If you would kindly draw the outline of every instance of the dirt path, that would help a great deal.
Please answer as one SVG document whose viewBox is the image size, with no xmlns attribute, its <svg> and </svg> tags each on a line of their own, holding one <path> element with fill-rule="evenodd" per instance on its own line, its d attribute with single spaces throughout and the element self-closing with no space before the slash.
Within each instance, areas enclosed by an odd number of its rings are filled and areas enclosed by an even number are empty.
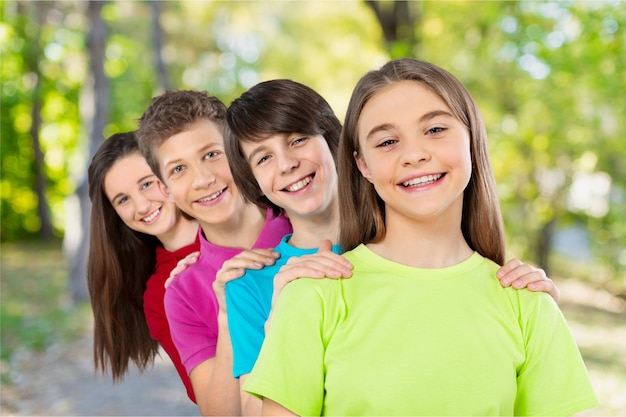
<svg viewBox="0 0 626 417">
<path fill-rule="evenodd" d="M 152 370 L 142 375 L 135 370 L 128 375 L 122 383 L 113 386 L 108 378 L 94 375 L 90 332 L 88 327 L 84 337 L 69 346 L 52 345 L 45 353 L 36 355 L 26 352 L 19 353 L 11 367 L 14 386 L 2 386 L 1 415 L 32 416 L 36 415 L 57 416 L 127 415 L 138 416 L 186 416 L 199 415 L 197 408 L 188 399 L 173 367 L 167 360 L 158 361 Z M 560 305 L 584 357 L 602 405 L 596 409 L 585 412 L 584 416 L 626 416 L 626 329 L 626 309 L 623 302 L 598 291 L 594 291 L 575 282 L 558 282 L 562 292 Z"/>
<path fill-rule="evenodd" d="M 14 386 L 2 386 L 1 415 L 33 416 L 37 415 L 54 416 L 195 416 L 199 415 L 198 409 L 188 398 L 173 366 L 167 359 L 158 360 L 153 368 L 141 375 L 134 367 L 121 383 L 112 386 L 110 378 L 94 374 L 92 360 L 92 338 L 87 335 L 68 346 L 53 345 L 43 354 L 34 355 L 26 352 L 18 354 L 12 366 Z M 168 357 L 163 353 L 163 359 Z"/>
</svg>

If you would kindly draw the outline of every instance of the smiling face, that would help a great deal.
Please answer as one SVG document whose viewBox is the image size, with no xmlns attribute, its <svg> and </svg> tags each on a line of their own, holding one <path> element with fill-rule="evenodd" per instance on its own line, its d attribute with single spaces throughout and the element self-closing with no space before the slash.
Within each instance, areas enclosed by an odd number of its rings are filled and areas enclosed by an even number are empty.
<svg viewBox="0 0 626 417">
<path fill-rule="evenodd" d="M 245 204 L 234 183 L 224 150 L 222 129 L 212 121 L 206 120 L 200 120 L 195 125 L 184 131 L 170 137 L 161 144 L 155 152 L 160 171 L 170 196 L 181 210 L 205 225 L 213 225 L 224 224 L 232 220 L 236 214 L 241 212 Z"/>
<path fill-rule="evenodd" d="M 131 229 L 140 232 L 159 237 L 169 232 L 176 224 L 179 214 L 174 203 L 168 201 L 159 187 L 159 181 L 149 167 L 142 155 L 138 152 L 134 152 L 118 160 L 113 164 L 104 177 L 104 191 L 112 206 L 125 224 Z"/>
<path fill-rule="evenodd" d="M 472 170 L 469 132 L 440 98 L 420 83 L 411 81 L 401 81 L 386 87 L 371 98 L 364 107 L 358 120 L 358 133 L 360 153 L 356 158 L 359 169 L 364 177 L 373 184 L 377 192 L 384 202 L 387 222 L 396 215 L 418 220 L 432 221 L 446 215 L 460 225 L 464 191 L 469 182 Z"/>
<path fill-rule="evenodd" d="M 326 213 L 337 205 L 337 180 L 336 167 L 328 144 L 322 135 L 306 135 L 294 133 L 290 134 L 273 134 L 262 140 L 253 142 L 245 141 L 240 144 L 245 157 L 262 192 L 274 204 L 284 209 L 292 221 L 296 218 L 308 218 Z"/>
</svg>

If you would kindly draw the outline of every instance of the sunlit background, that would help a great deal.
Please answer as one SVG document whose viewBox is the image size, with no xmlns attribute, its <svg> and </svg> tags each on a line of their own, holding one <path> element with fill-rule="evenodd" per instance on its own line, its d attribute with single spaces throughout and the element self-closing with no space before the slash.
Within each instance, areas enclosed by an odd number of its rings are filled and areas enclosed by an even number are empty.
<svg viewBox="0 0 626 417">
<path fill-rule="evenodd" d="M 4 396 L 16 384 L 16 354 L 39 354 L 67 339 L 58 329 L 82 328 L 74 322 L 76 315 L 89 316 L 84 273 L 89 206 L 86 196 L 86 166 L 101 140 L 116 132 L 133 129 L 151 97 L 168 88 L 208 90 L 227 104 L 257 82 L 275 78 L 289 78 L 308 84 L 326 97 L 342 120 L 351 91 L 360 76 L 391 58 L 408 56 L 430 61 L 452 72 L 466 85 L 478 103 L 488 128 L 491 155 L 507 232 L 508 257 L 517 257 L 544 268 L 563 290 L 562 308 L 573 330 L 597 386 L 601 386 L 603 406 L 595 414 L 626 415 L 626 381 L 626 103 L 626 3 L 622 1 L 446 1 L 411 2 L 355 1 L 129 1 L 107 2 L 69 1 L 0 1 L 1 152 L 2 330 L 2 365 L 3 403 L 19 413 L 18 401 Z M 55 262 L 55 281 L 42 284 L 43 277 L 30 270 L 34 259 L 45 260 L 50 253 Z"/>
</svg>

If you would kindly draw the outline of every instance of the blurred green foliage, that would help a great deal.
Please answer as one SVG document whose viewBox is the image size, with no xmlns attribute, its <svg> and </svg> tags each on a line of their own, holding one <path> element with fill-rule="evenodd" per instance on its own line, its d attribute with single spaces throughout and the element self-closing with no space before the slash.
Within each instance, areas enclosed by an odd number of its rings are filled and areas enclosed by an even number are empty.
<svg viewBox="0 0 626 417">
<path fill-rule="evenodd" d="M 283 76 L 309 84 L 327 98 L 342 120 L 352 87 L 363 73 L 392 57 L 411 56 L 436 63 L 452 72 L 469 88 L 481 108 L 489 132 L 491 151 L 507 232 L 510 255 L 535 262 L 557 274 L 580 277 L 603 285 L 626 287 L 626 149 L 622 144 L 626 123 L 626 4 L 608 0 L 592 2 L 508 1 L 496 2 L 451 1 L 409 3 L 415 24 L 409 36 L 386 44 L 377 17 L 364 1 L 312 2 L 160 2 L 164 44 L 161 52 L 172 87 L 208 90 L 227 103 L 259 81 Z M 35 174 L 30 133 L 34 81 L 28 58 L 40 51 L 36 65 L 41 75 L 42 126 L 40 131 L 48 186 L 46 194 L 57 236 L 64 234 L 64 199 L 73 192 L 87 165 L 88 119 L 91 110 L 81 96 L 88 79 L 86 2 L 1 2 L 0 7 L 0 77 L 2 82 L 1 121 L 1 236 L 3 243 L 37 236 L 40 225 L 36 209 L 39 202 L 34 190 Z M 158 89 L 150 3 L 143 1 L 108 2 L 101 11 L 108 28 L 105 70 L 110 79 L 109 120 L 103 136 L 131 128 Z M 566 232 L 582 231 L 581 241 L 575 244 Z"/>
<path fill-rule="evenodd" d="M 8 363 L 17 350 L 40 351 L 59 341 L 73 340 L 82 334 L 90 309 L 87 303 L 77 305 L 72 303 L 67 293 L 67 273 L 61 253 L 60 241 L 56 240 L 48 242 L 35 242 L 15 244 L 3 244 L 0 256 L 1 265 L 0 320 L 0 337 L 2 341 L 2 348 L 0 352 L 0 361 Z M 11 379 L 7 372 L 10 367 L 2 366 L 1 378 L 3 383 Z"/>
</svg>

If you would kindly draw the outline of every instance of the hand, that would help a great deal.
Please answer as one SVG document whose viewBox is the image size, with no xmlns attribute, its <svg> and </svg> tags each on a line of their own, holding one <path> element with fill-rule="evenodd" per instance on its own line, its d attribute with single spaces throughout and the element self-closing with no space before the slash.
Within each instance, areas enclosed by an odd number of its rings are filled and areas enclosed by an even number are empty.
<svg viewBox="0 0 626 417">
<path fill-rule="evenodd" d="M 245 250 L 224 262 L 221 268 L 217 273 L 213 286 L 214 291 L 217 297 L 220 310 L 226 312 L 225 291 L 225 287 L 226 283 L 235 279 L 239 278 L 244 275 L 246 269 L 250 269 L 259 270 L 266 266 L 273 265 L 280 254 L 270 249 L 257 249 Z"/>
<path fill-rule="evenodd" d="M 342 256 L 332 252 L 332 242 L 328 240 L 324 240 L 320 246 L 317 253 L 290 258 L 285 265 L 282 266 L 274 278 L 274 291 L 272 297 L 272 308 L 269 316 L 265 323 L 266 333 L 271 319 L 274 305 L 278 296 L 284 287 L 290 282 L 301 277 L 314 278 L 329 278 L 334 279 L 351 277 L 353 265 Z"/>
<path fill-rule="evenodd" d="M 332 252 L 332 243 L 328 240 L 324 240 L 320 246 L 317 253 L 290 258 L 285 265 L 282 266 L 274 279 L 274 290 L 272 298 L 272 307 L 283 288 L 290 282 L 301 277 L 316 278 L 330 278 L 334 279 L 351 277 L 353 265 L 342 256 Z"/>
<path fill-rule="evenodd" d="M 496 275 L 503 287 L 512 286 L 517 289 L 527 288 L 531 291 L 537 291 L 546 292 L 552 296 L 554 300 L 558 302 L 560 295 L 560 291 L 552 280 L 547 277 L 544 270 L 522 262 L 518 259 L 511 259 L 497 271 Z"/>
<path fill-rule="evenodd" d="M 201 252 L 197 251 L 191 253 L 184 258 L 179 261 L 174 269 L 172 269 L 168 278 L 163 285 L 167 288 L 174 279 L 178 275 L 183 271 L 190 265 L 194 264 L 198 259 Z"/>
</svg>

